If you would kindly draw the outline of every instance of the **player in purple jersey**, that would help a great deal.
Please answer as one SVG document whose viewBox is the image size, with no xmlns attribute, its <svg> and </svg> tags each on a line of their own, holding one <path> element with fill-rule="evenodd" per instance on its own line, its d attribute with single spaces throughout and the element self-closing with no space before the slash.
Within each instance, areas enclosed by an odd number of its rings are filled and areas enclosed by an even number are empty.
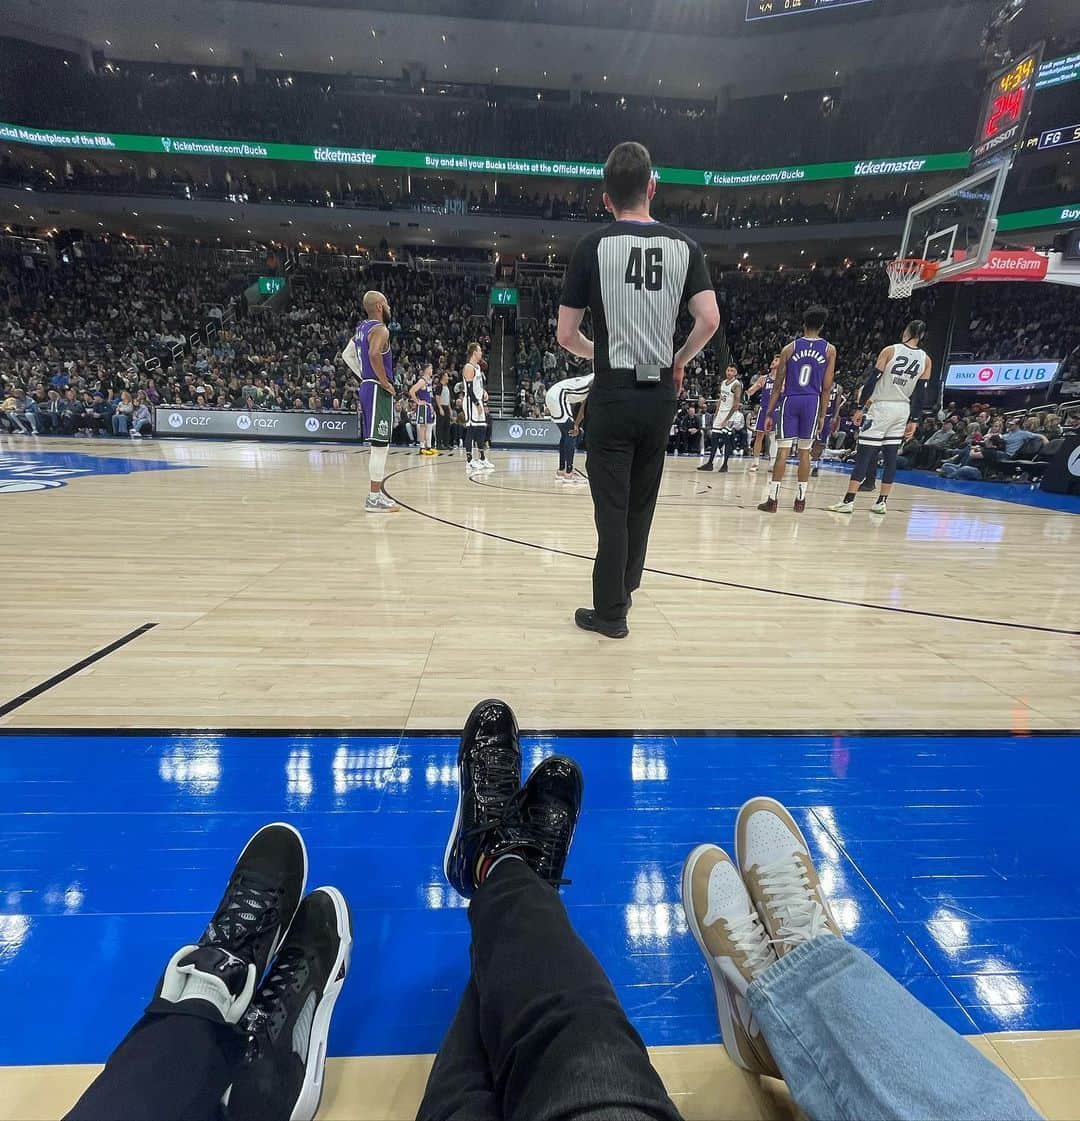
<svg viewBox="0 0 1080 1121">
<path fill-rule="evenodd" d="M 754 473 L 760 468 L 758 463 L 766 434 L 766 421 L 769 415 L 769 405 L 777 371 L 779 367 L 779 355 L 772 359 L 767 374 L 759 375 L 751 385 L 748 394 L 749 398 L 760 393 L 751 462 L 748 469 Z"/>
<path fill-rule="evenodd" d="M 433 445 L 432 434 L 435 418 L 435 414 L 431 387 L 432 381 L 432 363 L 427 363 L 409 391 L 409 396 L 416 408 L 417 426 L 419 434 L 420 450 L 419 454 L 423 456 L 436 456 L 440 454 Z"/>
<path fill-rule="evenodd" d="M 778 434 L 778 448 L 767 498 L 757 507 L 763 512 L 776 513 L 789 450 L 794 443 L 799 452 L 797 495 L 793 506 L 796 513 L 803 513 L 811 466 L 810 453 L 814 437 L 821 431 L 835 373 L 836 349 L 820 335 L 828 315 L 824 307 L 812 306 L 806 310 L 803 319 L 803 334 L 785 346 L 779 357 L 779 368 L 770 399 L 766 421 L 766 432 L 774 426 L 773 409 L 776 408 L 775 426 Z"/>
<path fill-rule="evenodd" d="M 357 327 L 353 337 L 340 356 L 360 381 L 359 391 L 360 435 L 370 443 L 369 467 L 370 491 L 364 506 L 365 512 L 380 513 L 396 512 L 399 508 L 382 490 L 392 426 L 393 404 L 396 393 L 393 383 L 393 364 L 389 339 L 390 306 L 384 294 L 372 290 L 364 294 L 363 303 L 366 318 Z"/>
</svg>

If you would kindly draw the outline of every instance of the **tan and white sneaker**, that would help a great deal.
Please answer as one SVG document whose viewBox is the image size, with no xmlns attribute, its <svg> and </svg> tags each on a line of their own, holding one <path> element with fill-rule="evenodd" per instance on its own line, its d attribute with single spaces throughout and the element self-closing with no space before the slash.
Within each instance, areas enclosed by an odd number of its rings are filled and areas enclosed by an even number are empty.
<svg viewBox="0 0 1080 1121">
<path fill-rule="evenodd" d="M 681 897 L 688 925 L 708 964 L 713 981 L 721 1034 L 728 1054 L 735 1063 L 747 1071 L 779 1077 L 779 1073 L 745 997 L 751 981 L 777 959 L 736 866 L 729 856 L 715 845 L 705 844 L 694 849 L 686 859 L 682 874 Z"/>
<path fill-rule="evenodd" d="M 777 955 L 781 957 L 807 941 L 823 935 L 843 936 L 824 895 L 804 836 L 788 810 L 773 798 L 757 797 L 745 803 L 739 812 L 736 823 L 736 860 L 747 890 L 766 930 Z"/>
</svg>

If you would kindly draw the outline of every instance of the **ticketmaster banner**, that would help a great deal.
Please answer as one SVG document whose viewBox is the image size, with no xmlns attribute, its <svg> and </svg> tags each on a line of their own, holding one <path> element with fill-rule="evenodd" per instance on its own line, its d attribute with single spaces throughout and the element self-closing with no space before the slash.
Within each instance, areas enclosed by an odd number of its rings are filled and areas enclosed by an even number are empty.
<svg viewBox="0 0 1080 1121">
<path fill-rule="evenodd" d="M 299 412 L 241 411 L 184 408 L 163 406 L 155 408 L 155 433 L 164 436 L 205 437 L 229 437 L 243 439 L 282 439 L 323 441 L 354 440 L 359 438 L 357 416 L 352 413 L 313 413 Z"/>
<path fill-rule="evenodd" d="M 561 438 L 561 434 L 555 422 L 549 419 L 507 419 L 495 418 L 492 422 L 492 443 L 501 446 L 544 447 L 558 447 Z"/>
<path fill-rule="evenodd" d="M 600 180 L 603 168 L 601 163 L 492 156 L 287 144 L 265 141 L 228 140 L 69 131 L 0 123 L 0 140 L 44 147 L 218 157 L 250 158 L 350 166 L 406 168 L 419 171 L 471 173 Z M 741 187 L 835 179 L 884 176 L 967 169 L 970 160 L 967 151 L 736 171 L 657 168 L 657 176 L 662 182 L 690 186 Z"/>
</svg>

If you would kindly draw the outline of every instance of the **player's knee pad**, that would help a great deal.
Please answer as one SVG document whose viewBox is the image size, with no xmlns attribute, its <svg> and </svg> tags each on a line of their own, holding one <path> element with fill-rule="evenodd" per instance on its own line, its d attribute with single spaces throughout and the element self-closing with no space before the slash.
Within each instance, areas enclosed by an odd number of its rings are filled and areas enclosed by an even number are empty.
<svg viewBox="0 0 1080 1121">
<path fill-rule="evenodd" d="M 856 453 L 855 462 L 851 478 L 861 481 L 865 479 L 871 465 L 876 459 L 878 448 L 868 446 L 861 442 Z"/>
<path fill-rule="evenodd" d="M 793 437 L 791 438 L 785 438 L 775 437 L 774 442 L 777 448 L 787 450 L 791 448 L 793 444 L 797 444 L 797 439 Z"/>
<path fill-rule="evenodd" d="M 882 447 L 883 461 L 883 468 L 881 482 L 884 484 L 890 484 L 894 481 L 897 469 L 897 463 L 899 452 L 899 447 L 895 445 L 890 445 Z"/>
<path fill-rule="evenodd" d="M 813 439 L 804 439 L 800 438 L 795 442 L 799 451 L 802 452 L 810 452 L 813 443 Z"/>
<path fill-rule="evenodd" d="M 369 477 L 372 482 L 381 483 L 385 476 L 388 446 L 372 446 L 369 456 Z"/>
</svg>

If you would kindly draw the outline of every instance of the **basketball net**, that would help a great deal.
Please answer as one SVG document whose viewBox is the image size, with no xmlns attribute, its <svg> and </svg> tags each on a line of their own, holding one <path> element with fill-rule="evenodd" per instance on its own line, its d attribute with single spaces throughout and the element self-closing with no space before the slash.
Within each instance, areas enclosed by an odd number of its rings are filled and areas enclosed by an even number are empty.
<svg viewBox="0 0 1080 1121">
<path fill-rule="evenodd" d="M 885 267 L 889 277 L 889 297 L 893 299 L 907 298 L 912 295 L 917 284 L 921 281 L 925 282 L 933 280 L 939 268 L 939 263 L 917 258 L 899 258 L 887 263 Z"/>
</svg>

